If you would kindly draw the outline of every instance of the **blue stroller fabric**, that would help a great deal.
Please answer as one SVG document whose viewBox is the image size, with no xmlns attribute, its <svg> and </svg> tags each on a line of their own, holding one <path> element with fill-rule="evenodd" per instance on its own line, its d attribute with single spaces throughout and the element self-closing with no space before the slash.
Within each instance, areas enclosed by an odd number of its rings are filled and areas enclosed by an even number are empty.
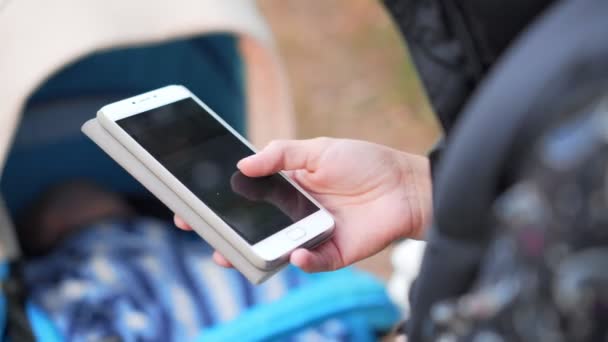
<svg viewBox="0 0 608 342">
<path fill-rule="evenodd" d="M 376 333 L 388 331 L 399 319 L 399 313 L 386 294 L 383 284 L 368 274 L 352 269 L 343 270 L 315 275 L 296 273 L 305 286 L 294 288 L 278 301 L 268 304 L 254 307 L 240 316 L 238 320 L 217 326 L 205 331 L 199 336 L 198 341 L 223 341 L 244 340 L 259 341 L 263 340 L 282 341 L 377 341 Z M 297 272 L 293 267 L 289 272 Z M 261 326 L 260 322 L 266 322 Z"/>
<path fill-rule="evenodd" d="M 305 274 L 294 268 L 288 268 L 262 286 L 254 287 L 235 271 L 211 265 L 210 250 L 200 238 L 175 230 L 170 223 L 149 218 L 130 222 L 106 222 L 67 239 L 45 259 L 29 260 L 23 271 L 30 295 L 26 310 L 35 334 L 40 341 L 63 341 L 85 336 L 92 338 L 115 333 L 124 341 L 147 340 L 176 341 L 199 340 L 209 341 L 310 340 L 375 340 L 375 331 L 386 331 L 398 318 L 398 312 L 388 299 L 381 283 L 369 276 L 351 269 L 315 275 Z M 31 98 L 26 108 L 1 180 L 2 192 L 13 219 L 49 185 L 69 179 L 88 179 L 112 191 L 146 198 L 150 196 L 140 185 L 80 133 L 80 125 L 104 104 L 167 84 L 184 84 L 220 114 L 230 124 L 243 134 L 246 126 L 242 66 L 235 37 L 223 34 L 207 36 L 143 47 L 107 51 L 90 56 L 69 66 L 49 79 Z M 125 284 L 138 284 L 137 288 L 118 288 L 97 272 L 100 264 L 120 279 L 129 279 Z M 159 272 L 144 272 L 145 264 L 137 256 L 147 255 L 150 264 L 156 264 Z M 5 327 L 6 299 L 0 295 L 0 328 Z M 103 253 L 91 246 L 104 239 L 112 248 Z M 78 311 L 87 306 L 101 308 L 97 314 Z M 9 273 L 8 265 L 0 265 L 0 280 Z M 65 297 L 66 293 L 85 295 L 79 299 Z M 165 279 L 174 279 L 173 289 L 165 283 Z M 154 234 L 165 237 L 162 243 L 154 238 Z M 88 281 L 94 287 L 82 292 Z M 149 256 L 151 249 L 159 252 Z M 136 327 L 148 327 L 140 332 Z"/>
<path fill-rule="evenodd" d="M 23 270 L 33 306 L 46 313 L 55 327 L 55 334 L 69 341 L 119 340 L 124 341 L 213 341 L 285 339 L 298 340 L 313 336 L 321 340 L 335 341 L 354 340 L 375 340 L 374 331 L 388 328 L 397 318 L 397 312 L 388 300 L 381 284 L 373 278 L 350 270 L 318 275 L 308 275 L 293 268 L 289 269 L 260 286 L 252 285 L 236 271 L 221 268 L 213 264 L 210 250 L 191 232 L 182 232 L 163 222 L 152 219 L 139 219 L 119 222 L 100 223 L 66 240 L 49 255 L 28 262 Z"/>
<path fill-rule="evenodd" d="M 0 331 L 4 331 L 3 330 L 6 324 L 6 317 L 7 307 L 6 298 L 2 295 L 0 295 Z M 1 263 L 0 266 L 0 280 L 2 280 L 6 279 L 9 271 L 9 265 L 5 263 Z"/>
<path fill-rule="evenodd" d="M 239 56 L 236 38 L 225 33 L 200 38 L 177 41 L 144 47 L 113 50 L 93 55 L 68 66 L 49 79 L 31 98 L 26 107 L 2 176 L 0 185 L 9 211 L 15 215 L 45 188 L 62 180 L 78 178 L 88 178 L 109 189 L 123 193 L 147 193 L 142 187 L 80 132 L 80 126 L 105 104 L 170 84 L 183 84 L 196 94 L 238 131 L 244 133 L 246 127 L 242 64 Z"/>
</svg>

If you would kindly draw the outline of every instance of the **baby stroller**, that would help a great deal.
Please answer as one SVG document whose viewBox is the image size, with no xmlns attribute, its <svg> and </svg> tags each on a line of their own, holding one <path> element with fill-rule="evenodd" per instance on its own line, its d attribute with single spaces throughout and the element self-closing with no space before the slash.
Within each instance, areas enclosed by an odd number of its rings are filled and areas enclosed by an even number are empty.
<svg viewBox="0 0 608 342">
<path fill-rule="evenodd" d="M 294 136 L 294 124 L 286 83 L 268 31 L 253 1 L 227 2 L 219 0 L 182 0 L 169 3 L 136 1 L 96 1 L 84 3 L 74 0 L 64 0 L 51 3 L 9 2 L 0 11 L 0 72 L 5 82 L 0 83 L 0 126 L 7 131 L 0 135 L 1 185 L 3 202 L 0 226 L 2 295 L 0 299 L 0 337 L 13 341 L 61 341 L 74 339 L 32 295 L 32 290 L 24 280 L 24 269 L 29 257 L 21 248 L 27 240 L 37 237 L 12 229 L 30 201 L 52 184 L 71 179 L 86 179 L 121 194 L 140 214 L 171 223 L 171 214 L 144 189 L 82 134 L 79 127 L 104 104 L 151 89 L 173 83 L 184 84 L 219 113 L 234 127 L 245 134 L 257 145 L 273 138 Z M 387 297 L 382 284 L 366 274 L 349 269 L 328 274 L 308 275 L 289 268 L 259 287 L 252 287 L 235 271 L 223 271 L 211 266 L 202 270 L 202 276 L 212 280 L 199 288 L 207 298 L 218 299 L 215 303 L 194 301 L 196 306 L 210 306 L 208 323 L 191 335 L 137 335 L 90 338 L 94 340 L 199 340 L 209 341 L 256 340 L 373 340 L 392 326 L 398 318 L 398 313 Z M 211 252 L 199 238 L 200 249 Z"/>
</svg>

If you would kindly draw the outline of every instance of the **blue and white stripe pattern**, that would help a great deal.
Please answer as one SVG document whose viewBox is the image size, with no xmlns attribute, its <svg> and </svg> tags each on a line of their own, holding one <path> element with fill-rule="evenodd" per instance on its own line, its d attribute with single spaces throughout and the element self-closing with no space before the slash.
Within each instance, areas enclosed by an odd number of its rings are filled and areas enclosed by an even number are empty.
<svg viewBox="0 0 608 342">
<path fill-rule="evenodd" d="M 291 290 L 315 279 L 290 267 L 260 286 L 253 286 L 238 272 L 213 265 L 210 248 L 194 233 L 182 232 L 168 224 L 152 219 L 139 219 L 130 221 L 99 223 L 66 240 L 49 255 L 26 263 L 24 274 L 32 302 L 46 312 L 67 341 L 92 341 L 115 338 L 121 341 L 192 341 L 208 329 L 232 321 L 251 308 L 278 300 Z M 311 327 L 295 332 L 287 340 L 300 341 L 350 340 L 347 322 L 334 318 L 328 318 Z"/>
</svg>

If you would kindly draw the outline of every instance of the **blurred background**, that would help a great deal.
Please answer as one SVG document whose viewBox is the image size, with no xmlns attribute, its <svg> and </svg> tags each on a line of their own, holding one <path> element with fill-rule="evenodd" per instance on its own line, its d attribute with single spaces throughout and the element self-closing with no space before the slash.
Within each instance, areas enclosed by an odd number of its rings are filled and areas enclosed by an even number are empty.
<svg viewBox="0 0 608 342">
<path fill-rule="evenodd" d="M 195 235 L 174 229 L 172 213 L 80 131 L 80 126 L 105 104 L 169 84 L 184 84 L 238 130 L 247 131 L 252 140 L 293 133 L 289 111 L 282 106 L 282 76 L 277 73 L 274 56 L 256 59 L 240 36 L 216 32 L 207 2 L 186 2 L 195 8 L 173 6 L 169 12 L 167 2 L 146 2 L 147 17 L 139 14 L 141 3 L 115 0 L 96 3 L 106 12 L 94 10 L 94 3 L 64 0 L 64 6 L 49 6 L 32 13 L 27 2 L 12 1 L 1 10 L 0 35 L 10 43 L 0 59 L 0 73 L 8 79 L 20 79 L 21 86 L 4 88 L 7 101 L 0 101 L 0 109 L 20 119 L 14 137 L 9 143 L 0 185 L 11 220 L 17 229 L 7 231 L 13 240 L 1 239 L 0 279 L 14 279 L 25 284 L 13 294 L 0 291 L 0 299 L 27 296 L 28 302 L 10 300 L 11 308 L 0 308 L 0 313 L 19 312 L 29 320 L 51 325 L 67 336 L 116 336 L 120 340 L 138 339 L 128 336 L 158 336 L 157 340 L 177 340 L 207 334 L 205 328 L 213 326 L 216 334 L 235 334 L 235 327 L 255 327 L 260 336 L 286 334 L 351 336 L 356 341 L 374 340 L 394 327 L 401 313 L 388 296 L 384 284 L 354 269 L 310 275 L 291 267 L 260 286 L 252 286 L 235 271 L 218 268 L 210 259 L 212 250 Z M 410 152 L 425 153 L 437 138 L 438 129 L 404 45 L 380 1 L 352 0 L 319 1 L 257 0 L 276 40 L 291 83 L 299 138 L 326 136 L 367 140 Z M 231 3 L 215 0 L 221 23 L 235 26 L 265 40 L 265 32 L 257 32 L 257 10 L 245 2 Z M 279 332 L 256 321 L 257 316 L 238 315 L 257 309 L 286 317 L 283 307 L 292 309 L 298 321 Z M 387 280 L 392 272 L 389 248 L 357 265 Z M 27 334 L 49 334 L 10 321 L 11 335 L 22 327 Z M 36 319 L 24 312 L 30 304 L 46 313 Z M 254 98 L 274 103 L 247 112 Z M 243 65 L 254 67 L 246 70 L 253 87 L 243 88 Z M 30 51 L 52 43 L 43 58 Z M 85 317 L 71 316 L 73 308 L 94 313 Z M 323 312 L 300 310 L 308 307 L 323 308 Z M 257 84 L 251 70 L 261 71 Z M 117 218 L 113 224 L 104 224 L 109 217 Z M 12 268 L 11 260 L 19 260 L 19 266 Z M 183 37 L 184 26 L 193 32 Z M 24 254 L 10 253 L 20 247 Z M 39 31 L 48 22 L 49 31 Z M 162 26 L 155 18 L 166 18 Z"/>
<path fill-rule="evenodd" d="M 287 69 L 296 108 L 298 133 L 299 138 L 326 136 L 368 140 L 409 152 L 426 153 L 438 137 L 439 129 L 399 33 L 380 1 L 360 0 L 305 1 L 291 0 L 259 0 L 259 4 L 270 25 Z M 386 279 L 390 275 L 389 249 L 363 262 L 358 265 Z"/>
</svg>

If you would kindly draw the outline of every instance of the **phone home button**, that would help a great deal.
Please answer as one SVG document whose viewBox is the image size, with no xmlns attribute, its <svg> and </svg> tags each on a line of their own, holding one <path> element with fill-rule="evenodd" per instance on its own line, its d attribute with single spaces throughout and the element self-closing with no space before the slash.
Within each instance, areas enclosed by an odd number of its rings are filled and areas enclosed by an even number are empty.
<svg viewBox="0 0 608 342">
<path fill-rule="evenodd" d="M 306 235 L 306 231 L 304 229 L 296 227 L 297 228 L 292 228 L 291 230 L 287 231 L 287 236 L 292 240 L 296 240 L 300 239 Z"/>
</svg>

